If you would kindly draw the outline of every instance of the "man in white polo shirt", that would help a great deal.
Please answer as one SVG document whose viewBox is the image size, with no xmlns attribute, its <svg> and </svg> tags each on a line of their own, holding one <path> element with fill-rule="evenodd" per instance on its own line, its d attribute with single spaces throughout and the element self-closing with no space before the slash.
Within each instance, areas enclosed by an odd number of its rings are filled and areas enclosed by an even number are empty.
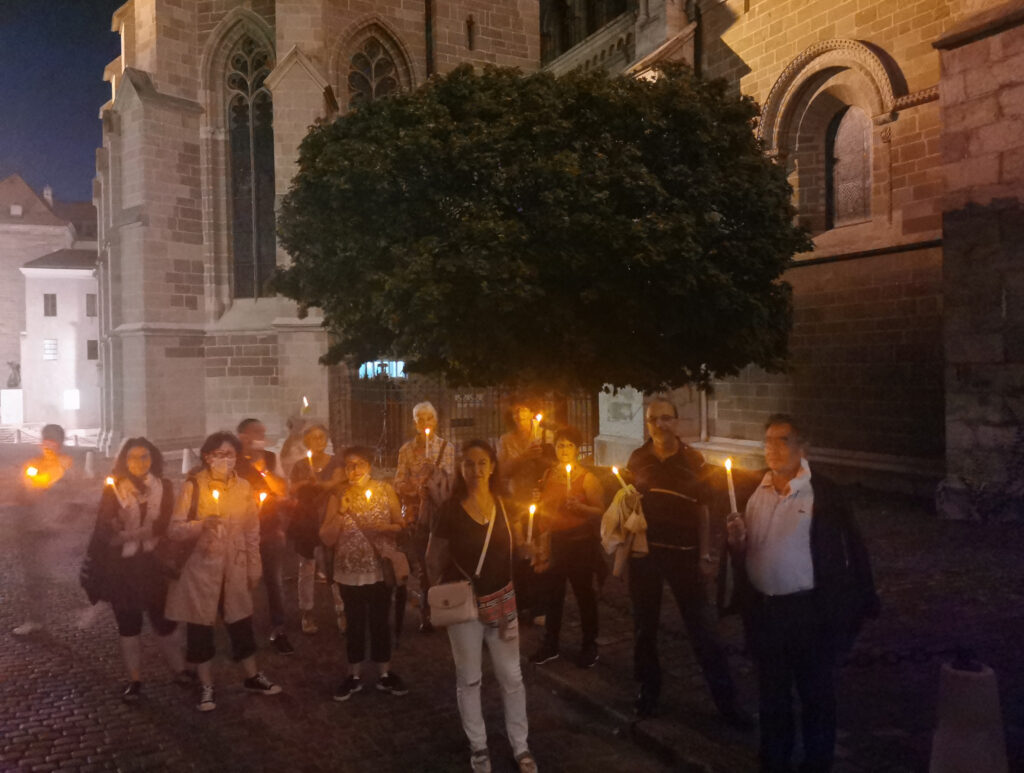
<svg viewBox="0 0 1024 773">
<path fill-rule="evenodd" d="M 808 773 L 830 770 L 833 764 L 836 730 L 835 662 L 838 654 L 849 649 L 865 617 L 877 617 L 878 605 L 866 549 L 848 507 L 836 485 L 820 475 L 813 476 L 805 455 L 806 443 L 798 423 L 786 414 L 770 416 L 765 431 L 765 456 L 769 469 L 741 513 L 731 515 L 728 524 L 729 545 L 737 568 L 737 597 L 743 614 L 748 644 L 758 670 L 760 717 L 760 760 L 763 773 L 791 770 L 796 724 L 792 695 L 794 688 L 800 700 L 804 761 L 798 770 Z"/>
</svg>

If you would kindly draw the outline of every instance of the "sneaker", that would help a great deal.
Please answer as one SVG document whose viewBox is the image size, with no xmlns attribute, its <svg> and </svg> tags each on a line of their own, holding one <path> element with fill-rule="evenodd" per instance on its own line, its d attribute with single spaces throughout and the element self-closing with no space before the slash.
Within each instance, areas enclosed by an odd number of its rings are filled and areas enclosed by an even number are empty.
<svg viewBox="0 0 1024 773">
<path fill-rule="evenodd" d="M 519 773 L 538 773 L 538 767 L 535 759 L 529 751 L 526 751 L 515 757 L 518 766 Z"/>
<path fill-rule="evenodd" d="M 576 665 L 581 668 L 586 669 L 594 667 L 599 662 L 599 656 L 596 644 L 588 644 L 583 646 L 576 661 Z"/>
<path fill-rule="evenodd" d="M 195 670 L 184 669 L 176 673 L 173 678 L 173 682 L 177 685 L 183 687 L 191 687 L 199 685 L 199 678 Z"/>
<path fill-rule="evenodd" d="M 281 692 L 281 687 L 271 681 L 261 672 L 257 672 L 254 676 L 244 680 L 243 685 L 246 690 L 266 695 L 274 695 Z"/>
<path fill-rule="evenodd" d="M 19 636 L 24 636 L 29 635 L 43 628 L 42 624 L 32 621 L 28 621 L 11 630 L 13 634 Z"/>
<path fill-rule="evenodd" d="M 203 684 L 200 690 L 200 698 L 196 709 L 201 712 L 208 712 L 214 710 L 216 706 L 214 699 L 214 689 L 213 685 Z"/>
<path fill-rule="evenodd" d="M 347 701 L 353 694 L 362 690 L 361 678 L 350 675 L 341 683 L 335 691 L 332 699 L 339 702 Z"/>
<path fill-rule="evenodd" d="M 301 620 L 301 629 L 303 634 L 312 635 L 318 633 L 319 629 L 311 613 L 303 613 Z"/>
<path fill-rule="evenodd" d="M 432 624 L 428 619 L 420 623 L 419 632 L 423 634 L 430 634 L 434 632 L 434 628 Z"/>
<path fill-rule="evenodd" d="M 400 696 L 408 693 L 408 690 L 403 681 L 398 675 L 393 672 L 389 672 L 380 676 L 377 682 L 376 686 L 378 690 L 389 692 L 394 695 Z"/>
<path fill-rule="evenodd" d="M 536 665 L 541 665 L 559 658 L 560 654 L 557 648 L 545 644 L 530 658 L 530 662 Z"/>
<path fill-rule="evenodd" d="M 271 636 L 270 641 L 278 653 L 286 655 L 293 654 L 295 651 L 287 637 L 283 632 L 281 632 Z"/>
<path fill-rule="evenodd" d="M 137 703 L 141 695 L 142 682 L 138 681 L 131 681 L 122 693 L 122 700 L 127 703 Z"/>
<path fill-rule="evenodd" d="M 470 758 L 471 768 L 472 773 L 491 773 L 492 769 L 488 749 L 473 751 Z"/>
</svg>

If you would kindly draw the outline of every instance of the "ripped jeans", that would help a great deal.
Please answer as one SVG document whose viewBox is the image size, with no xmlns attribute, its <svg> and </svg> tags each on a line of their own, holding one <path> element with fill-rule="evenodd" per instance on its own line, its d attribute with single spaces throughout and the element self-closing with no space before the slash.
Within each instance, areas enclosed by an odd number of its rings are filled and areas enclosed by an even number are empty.
<svg viewBox="0 0 1024 773">
<path fill-rule="evenodd" d="M 527 751 L 528 727 L 525 690 L 520 667 L 519 640 L 502 641 L 498 629 L 474 620 L 447 627 L 456 669 L 457 699 L 461 720 L 472 751 L 487 749 L 487 736 L 481 703 L 482 660 L 483 644 L 487 645 L 495 675 L 501 688 L 507 736 L 515 756 Z"/>
</svg>

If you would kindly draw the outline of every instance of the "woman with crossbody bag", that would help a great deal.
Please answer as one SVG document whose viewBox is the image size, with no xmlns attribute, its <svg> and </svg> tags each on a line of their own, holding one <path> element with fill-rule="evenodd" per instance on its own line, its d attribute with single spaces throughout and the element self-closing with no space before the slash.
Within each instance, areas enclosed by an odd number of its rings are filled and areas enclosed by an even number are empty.
<svg viewBox="0 0 1024 773">
<path fill-rule="evenodd" d="M 477 602 L 477 616 L 447 626 L 456 671 L 457 699 L 461 720 L 471 748 L 471 769 L 477 773 L 491 770 L 486 731 L 481 705 L 482 654 L 484 643 L 490 653 L 494 673 L 501 687 L 507 734 L 520 772 L 533 773 L 538 767 L 527 745 L 528 727 L 525 693 L 521 672 L 514 592 L 512 585 L 512 536 L 505 508 L 498 495 L 497 457 L 490 445 L 481 440 L 472 440 L 464 444 L 452 496 L 440 511 L 427 549 L 427 567 L 434 593 L 448 583 L 470 580 Z M 435 607 L 435 625 L 440 624 L 439 609 Z"/>
</svg>

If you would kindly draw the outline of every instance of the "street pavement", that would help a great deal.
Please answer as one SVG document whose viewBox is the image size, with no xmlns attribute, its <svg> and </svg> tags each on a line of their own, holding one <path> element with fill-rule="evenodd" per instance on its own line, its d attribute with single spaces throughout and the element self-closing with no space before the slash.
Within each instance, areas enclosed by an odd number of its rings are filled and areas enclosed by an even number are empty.
<svg viewBox="0 0 1024 773">
<path fill-rule="evenodd" d="M 263 590 L 256 590 L 260 666 L 285 689 L 280 697 L 253 696 L 242 691 L 240 670 L 221 655 L 216 664 L 218 710 L 206 715 L 194 711 L 195 695 L 172 684 L 159 659 L 152 637 L 144 634 L 145 699 L 131 707 L 119 701 L 123 675 L 114 622 L 107 606 L 88 608 L 76 575 L 91 524 L 99 483 L 81 484 L 82 505 L 53 544 L 55 577 L 47 589 L 46 630 L 22 639 L 9 633 L 22 620 L 24 599 L 7 518 L 12 478 L 8 451 L 0 455 L 0 770 L 113 770 L 452 771 L 468 769 L 467 753 L 457 713 L 451 656 L 444 633 L 417 634 L 413 608 L 392 664 L 411 689 L 404 698 L 367 690 L 338 705 L 330 696 L 343 674 L 343 640 L 334 628 L 328 588 L 318 584 L 317 610 L 322 633 L 310 637 L 291 631 L 297 653 L 285 657 L 269 650 Z M 1024 529 L 1020 525 L 941 522 L 920 503 L 852 490 L 850 495 L 872 553 L 884 614 L 865 629 L 850 660 L 840 670 L 838 773 L 895 773 L 927 770 L 934 727 L 939 667 L 959 644 L 970 648 L 998 673 L 1011 770 L 1024 772 L 1024 673 L 1017 643 L 1024 639 Z M 671 599 L 666 592 L 661 653 L 666 678 L 661 711 L 655 719 L 632 722 L 632 625 L 624 583 L 610 577 L 601 593 L 601 663 L 586 672 L 572 664 L 580 635 L 574 602 L 567 601 L 561 659 L 540 667 L 525 664 L 532 747 L 543 771 L 717 771 L 739 773 L 756 770 L 756 733 L 739 733 L 719 723 Z M 756 689 L 737 620 L 728 617 L 720 624 L 743 701 L 752 712 L 756 709 Z M 485 671 L 485 706 L 496 772 L 515 769 L 503 730 L 498 687 Z M 525 625 L 521 645 L 524 659 L 540 644 L 541 630 Z M 218 652 L 229 650 L 221 631 Z"/>
</svg>

